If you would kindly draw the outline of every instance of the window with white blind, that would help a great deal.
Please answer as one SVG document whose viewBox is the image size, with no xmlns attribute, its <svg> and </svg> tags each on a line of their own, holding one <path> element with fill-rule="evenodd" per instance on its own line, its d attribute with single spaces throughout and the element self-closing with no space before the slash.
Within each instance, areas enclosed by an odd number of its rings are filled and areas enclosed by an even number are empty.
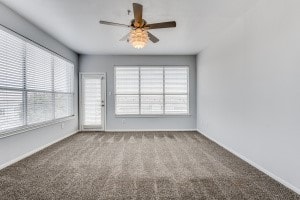
<svg viewBox="0 0 300 200">
<path fill-rule="evenodd" d="M 189 114 L 189 103 L 188 82 L 189 72 L 188 67 L 184 66 L 144 66 L 140 67 L 136 66 L 115 66 L 115 114 L 118 115 L 185 115 Z"/>
<path fill-rule="evenodd" d="M 5 133 L 19 129 L 30 128 L 30 126 L 48 122 L 73 115 L 73 83 L 74 65 L 68 61 L 45 49 L 5 30 L 0 29 L 0 123 L 0 136 Z"/>
</svg>

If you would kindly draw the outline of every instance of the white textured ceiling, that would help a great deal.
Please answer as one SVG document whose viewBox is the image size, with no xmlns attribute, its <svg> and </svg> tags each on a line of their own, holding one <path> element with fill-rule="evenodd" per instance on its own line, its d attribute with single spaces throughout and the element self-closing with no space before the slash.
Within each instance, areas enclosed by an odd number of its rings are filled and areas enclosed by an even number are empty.
<svg viewBox="0 0 300 200">
<path fill-rule="evenodd" d="M 136 54 L 165 55 L 180 55 L 195 54 L 199 52 L 223 30 L 231 24 L 240 16 L 253 6 L 259 0 L 138 0 L 134 1 L 130 0 L 0 0 L 3 3 L 45 31 L 70 48 L 79 53 L 84 54 L 97 54 L 126 55 Z M 127 15 L 127 9 L 132 10 L 132 2 L 141 3 L 144 7 L 143 18 L 149 23 L 160 22 L 174 20 L 178 23 L 176 28 L 153 30 L 150 32 L 160 39 L 160 43 L 154 44 L 150 43 L 143 49 L 138 50 L 131 47 L 128 43 L 118 40 L 130 31 L 126 28 L 101 25 L 97 21 L 103 20 L 129 24 L 134 15 Z"/>
</svg>

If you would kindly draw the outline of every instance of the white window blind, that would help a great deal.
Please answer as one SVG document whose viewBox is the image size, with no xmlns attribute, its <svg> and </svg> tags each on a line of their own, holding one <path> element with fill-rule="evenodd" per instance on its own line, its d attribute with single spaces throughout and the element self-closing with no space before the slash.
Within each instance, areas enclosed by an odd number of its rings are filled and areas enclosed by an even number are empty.
<svg viewBox="0 0 300 200">
<path fill-rule="evenodd" d="M 140 99 L 141 103 L 141 114 L 163 114 L 163 67 L 141 67 L 140 70 L 140 91 L 141 97 Z"/>
<path fill-rule="evenodd" d="M 26 88 L 32 90 L 48 92 L 52 92 L 53 82 L 53 77 L 52 54 L 36 46 L 27 43 L 26 46 L 26 56 L 25 54 L 26 60 L 26 69 L 25 67 L 26 73 Z"/>
<path fill-rule="evenodd" d="M 31 90 L 27 92 L 27 124 L 33 124 L 51 120 L 54 119 L 53 96 L 53 76 L 52 55 L 48 52 L 34 45 L 26 43 L 26 52 L 25 56 L 26 60 L 26 65 L 25 69 L 26 73 L 26 89 Z"/>
<path fill-rule="evenodd" d="M 189 107 L 188 98 L 188 68 L 186 67 L 168 67 L 170 68 L 165 68 L 165 113 L 168 114 L 184 114 L 188 112 L 188 105 Z"/>
<path fill-rule="evenodd" d="M 115 112 L 119 115 L 130 114 L 139 114 L 139 68 L 137 67 L 117 67 L 115 73 L 116 79 L 115 90 L 117 95 L 115 100 L 116 102 Z"/>
<path fill-rule="evenodd" d="M 73 115 L 73 91 L 74 69 L 73 64 L 70 63 L 58 57 L 54 57 L 53 61 L 54 69 L 54 85 L 55 99 L 54 97 L 55 105 L 55 118 L 61 118 Z"/>
<path fill-rule="evenodd" d="M 137 67 L 117 66 L 115 69 L 115 111 L 116 115 L 185 115 L 189 113 L 188 74 L 188 67 L 182 66 L 171 67 L 157 66 Z"/>
<path fill-rule="evenodd" d="M 23 126 L 24 124 L 23 94 L 22 90 L 24 87 L 24 71 L 23 67 L 25 63 L 24 62 L 24 57 L 25 45 L 23 41 L 5 32 L 0 30 L 0 131 L 13 128 L 19 126 Z"/>
<path fill-rule="evenodd" d="M 24 61 L 25 43 L 21 40 L 5 32 L 0 30 L 0 66 L 1 64 L 0 73 L 0 87 L 7 88 L 15 88 L 22 89 L 24 86 L 23 80 L 24 72 L 23 66 L 25 65 Z"/>
<path fill-rule="evenodd" d="M 52 93 L 42 92 L 27 92 L 27 124 L 34 124 L 54 119 L 53 112 L 54 111 L 53 106 L 53 100 Z"/>
<path fill-rule="evenodd" d="M 2 131 L 8 129 L 15 128 L 13 127 L 23 126 L 24 123 L 23 118 L 24 114 L 23 107 L 23 94 L 21 91 L 1 90 L 0 91 L 0 122 L 1 120 L 0 127 L 0 131 Z"/>
<path fill-rule="evenodd" d="M 47 122 L 64 117 L 73 115 L 73 78 L 74 68 L 73 64 L 48 51 L 43 48 L 7 31 L 0 29 L 0 122 L 0 136 L 8 131 L 13 131 L 19 128 L 25 128 L 35 124 Z"/>
</svg>

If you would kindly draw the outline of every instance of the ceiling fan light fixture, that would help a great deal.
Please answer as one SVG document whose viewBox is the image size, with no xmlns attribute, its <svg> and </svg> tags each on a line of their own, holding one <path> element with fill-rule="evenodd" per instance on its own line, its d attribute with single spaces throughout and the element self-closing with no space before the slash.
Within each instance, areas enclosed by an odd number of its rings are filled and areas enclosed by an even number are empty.
<svg viewBox="0 0 300 200">
<path fill-rule="evenodd" d="M 132 30 L 130 34 L 129 41 L 131 45 L 135 48 L 140 49 L 145 47 L 149 40 L 148 32 L 145 30 L 141 28 L 137 28 L 133 30 Z"/>
<path fill-rule="evenodd" d="M 126 41 L 130 43 L 134 48 L 140 49 L 145 47 L 149 41 L 155 43 L 159 42 L 159 39 L 148 31 L 148 30 L 165 28 L 172 28 L 176 27 L 176 21 L 171 21 L 156 23 L 148 24 L 143 18 L 143 7 L 142 5 L 137 3 L 133 3 L 133 9 L 134 19 L 131 20 L 130 25 L 123 24 L 106 21 L 100 20 L 99 23 L 101 24 L 115 26 L 119 27 L 130 28 L 131 30 L 130 32 L 120 39 L 120 41 Z"/>
</svg>

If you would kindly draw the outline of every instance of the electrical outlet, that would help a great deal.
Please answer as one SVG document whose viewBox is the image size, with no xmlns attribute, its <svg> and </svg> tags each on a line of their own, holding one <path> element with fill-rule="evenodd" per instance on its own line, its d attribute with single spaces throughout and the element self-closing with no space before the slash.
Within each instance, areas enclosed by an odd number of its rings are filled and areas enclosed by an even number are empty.
<svg viewBox="0 0 300 200">
<path fill-rule="evenodd" d="M 61 123 L 61 127 L 63 130 L 64 126 L 64 123 Z"/>
</svg>

